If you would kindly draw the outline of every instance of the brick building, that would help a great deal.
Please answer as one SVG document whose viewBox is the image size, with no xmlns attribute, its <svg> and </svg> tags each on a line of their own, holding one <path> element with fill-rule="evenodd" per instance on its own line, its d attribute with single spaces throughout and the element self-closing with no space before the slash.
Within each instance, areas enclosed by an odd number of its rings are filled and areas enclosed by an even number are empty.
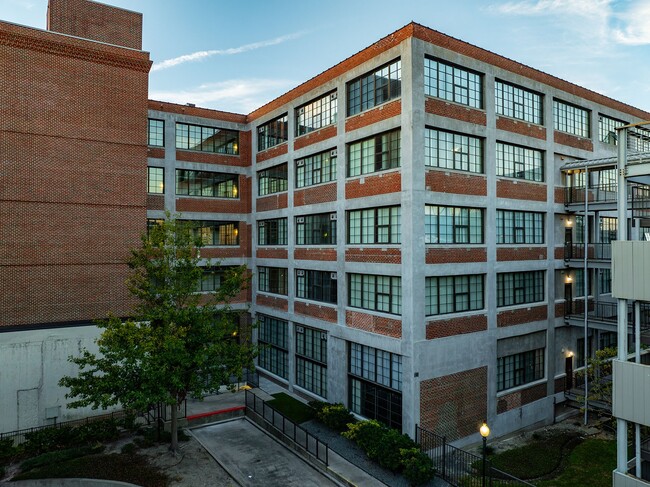
<svg viewBox="0 0 650 487">
<path fill-rule="evenodd" d="M 204 291 L 218 286 L 220 266 L 247 264 L 253 271 L 252 289 L 241 300 L 258 322 L 257 339 L 267 345 L 259 359 L 259 372 L 305 397 L 344 403 L 361 416 L 377 418 L 412 435 L 416 424 L 461 442 L 476 439 L 478 425 L 486 418 L 496 436 L 554 418 L 554 403 L 564 400 L 568 353 L 576 348 L 582 330 L 565 322 L 565 229 L 571 217 L 564 202 L 568 175 L 560 169 L 570 161 L 615 155 L 607 124 L 612 120 L 634 122 L 650 118 L 650 114 L 412 22 L 246 116 L 146 99 L 148 53 L 141 53 L 134 14 L 78 0 L 94 18 L 109 18 L 120 27 L 91 29 L 80 21 L 65 20 L 67 0 L 50 0 L 50 27 L 88 40 L 0 23 L 0 44 L 16 64 L 26 57 L 24 77 L 43 76 L 41 85 L 2 79 L 16 88 L 0 94 L 11 113 L 0 122 L 3 136 L 17 137 L 10 163 L 13 184 L 1 187 L 3 222 L 10 222 L 11 241 L 0 243 L 2 286 L 0 349 L 10 348 L 15 364 L 32 364 L 32 359 L 57 361 L 95 336 L 90 321 L 108 311 L 128 313 L 122 258 L 146 226 L 170 210 L 198 223 L 206 243 Z M 68 370 L 61 364 L 30 388 L 18 379 L 0 404 L 17 413 L 1 426 L 12 429 L 80 413 L 64 410 L 62 394 L 51 381 Z M 106 93 L 84 95 L 97 87 L 97 79 L 61 76 L 61 70 L 83 73 L 80 62 L 101 65 L 101 76 L 128 76 L 129 83 L 101 83 Z M 78 45 L 95 53 L 92 59 L 73 57 L 70 50 L 46 51 L 47 42 Z M 38 407 L 22 412 L 22 398 L 38 397 Z M 102 54 L 122 60 L 102 64 Z M 58 90 L 47 89 L 54 82 L 64 85 Z M 32 112 L 22 110 L 34 98 Z M 53 115 L 63 122 L 52 127 Z"/>
</svg>

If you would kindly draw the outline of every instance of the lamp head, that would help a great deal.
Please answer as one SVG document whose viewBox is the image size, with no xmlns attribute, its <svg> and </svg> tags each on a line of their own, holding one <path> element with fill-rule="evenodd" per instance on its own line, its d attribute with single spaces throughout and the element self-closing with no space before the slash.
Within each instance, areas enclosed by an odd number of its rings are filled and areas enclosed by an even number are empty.
<svg viewBox="0 0 650 487">
<path fill-rule="evenodd" d="M 490 433 L 490 429 L 485 421 L 483 423 L 479 429 L 479 431 L 481 435 L 483 438 L 487 438 L 488 437 Z"/>
</svg>

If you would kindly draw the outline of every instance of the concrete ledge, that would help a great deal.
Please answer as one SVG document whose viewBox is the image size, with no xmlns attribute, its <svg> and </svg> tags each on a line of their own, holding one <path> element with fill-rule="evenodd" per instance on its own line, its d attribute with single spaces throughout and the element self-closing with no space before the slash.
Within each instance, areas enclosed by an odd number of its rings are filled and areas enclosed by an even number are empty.
<svg viewBox="0 0 650 487">
<path fill-rule="evenodd" d="M 187 426 L 193 427 L 217 421 L 223 421 L 245 416 L 246 406 L 238 406 L 219 410 L 196 414 L 187 416 Z"/>
<path fill-rule="evenodd" d="M 12 481 L 10 485 L 17 487 L 140 487 L 135 484 L 128 483 L 117 481 L 97 479 L 74 478 L 68 479 L 63 478 L 61 479 L 38 479 L 30 480 Z"/>
</svg>

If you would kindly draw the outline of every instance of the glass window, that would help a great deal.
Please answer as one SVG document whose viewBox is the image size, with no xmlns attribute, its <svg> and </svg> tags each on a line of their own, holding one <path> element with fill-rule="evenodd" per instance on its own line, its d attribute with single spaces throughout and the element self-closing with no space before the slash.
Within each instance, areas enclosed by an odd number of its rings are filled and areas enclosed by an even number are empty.
<svg viewBox="0 0 650 487">
<path fill-rule="evenodd" d="M 542 98 L 540 94 L 497 80 L 495 83 L 495 90 L 496 112 L 497 114 L 525 121 L 531 123 L 541 125 L 543 118 Z"/>
<path fill-rule="evenodd" d="M 263 124 L 258 127 L 258 151 L 262 151 L 288 141 L 288 118 L 287 113 L 277 118 Z"/>
<path fill-rule="evenodd" d="M 327 333 L 323 331 L 307 327 L 300 325 L 296 325 L 296 384 L 322 397 L 327 397 Z"/>
<path fill-rule="evenodd" d="M 577 136 L 586 138 L 590 138 L 590 111 L 558 100 L 554 100 L 553 110 L 554 112 L 554 129 L 559 131 L 568 133 Z"/>
<path fill-rule="evenodd" d="M 258 341 L 261 346 L 259 347 L 258 364 L 260 367 L 283 378 L 288 378 L 288 324 L 286 321 L 263 315 L 257 315 L 257 319 L 259 323 L 259 334 Z"/>
<path fill-rule="evenodd" d="M 377 135 L 352 143 L 348 145 L 348 177 L 351 177 L 375 172 L 400 167 L 400 129 L 394 131 Z"/>
<path fill-rule="evenodd" d="M 425 130 L 425 166 L 434 167 L 464 171 L 475 173 L 483 173 L 483 156 L 482 139 L 466 135 L 427 128 Z"/>
<path fill-rule="evenodd" d="M 528 271 L 524 272 L 501 273 L 497 274 L 497 306 L 499 307 L 538 302 L 544 301 L 544 271 Z"/>
<path fill-rule="evenodd" d="M 542 213 L 502 210 L 497 210 L 496 226 L 497 234 L 497 244 L 544 244 L 544 214 Z"/>
<path fill-rule="evenodd" d="M 352 210 L 347 212 L 348 226 L 348 244 L 397 244 L 401 243 L 401 208 L 398 206 L 391 207 L 373 208 L 358 210 Z"/>
<path fill-rule="evenodd" d="M 191 225 L 196 238 L 200 238 L 204 246 L 239 246 L 239 237 L 239 222 L 217 221 L 201 221 L 187 220 Z"/>
<path fill-rule="evenodd" d="M 498 358 L 497 361 L 497 390 L 500 391 L 515 387 L 544 378 L 544 348 L 538 349 Z"/>
<path fill-rule="evenodd" d="M 287 191 L 288 189 L 288 167 L 287 162 L 278 166 L 275 166 L 265 170 L 258 172 L 258 195 L 262 196 Z"/>
<path fill-rule="evenodd" d="M 401 96 L 401 61 L 398 59 L 371 72 L 347 84 L 347 115 L 351 116 Z"/>
<path fill-rule="evenodd" d="M 286 295 L 288 294 L 288 273 L 286 268 L 268 267 L 260 267 L 258 269 L 258 287 L 259 291 L 277 294 Z"/>
<path fill-rule="evenodd" d="M 336 150 L 330 150 L 315 155 L 296 160 L 296 187 L 299 188 L 337 180 L 336 179 L 336 167 L 337 161 Z"/>
<path fill-rule="evenodd" d="M 425 93 L 426 95 L 469 106 L 475 108 L 482 108 L 482 76 L 478 73 L 437 60 L 429 58 L 425 58 L 424 63 L 424 69 Z"/>
<path fill-rule="evenodd" d="M 599 220 L 599 229 L 600 237 L 599 241 L 604 244 L 610 244 L 613 240 L 617 240 L 617 229 L 618 231 L 617 218 L 615 217 L 601 217 Z"/>
<path fill-rule="evenodd" d="M 480 274 L 478 275 L 448 276 L 440 277 L 427 277 L 425 284 L 425 314 L 428 316 L 462 312 L 483 309 L 484 305 L 484 276 Z"/>
<path fill-rule="evenodd" d="M 599 269 L 599 286 L 601 294 L 606 294 L 611 293 L 611 269 Z"/>
<path fill-rule="evenodd" d="M 425 243 L 436 244 L 482 244 L 484 239 L 483 220 L 483 209 L 475 208 L 452 207 L 427 205 L 425 207 Z"/>
<path fill-rule="evenodd" d="M 220 288 L 225 275 L 232 267 L 222 266 L 224 267 L 209 267 L 203 268 L 203 273 L 200 281 L 198 284 L 198 292 L 215 292 Z"/>
<path fill-rule="evenodd" d="M 539 182 L 544 182 L 544 173 L 543 152 L 538 150 L 514 145 L 501 142 L 496 142 L 496 151 L 497 176 L 501 176 Z"/>
<path fill-rule="evenodd" d="M 326 213 L 322 214 L 310 215 L 296 217 L 296 245 L 332 245 L 336 244 L 336 213 Z"/>
<path fill-rule="evenodd" d="M 262 246 L 269 245 L 288 245 L 288 240 L 287 236 L 288 218 L 279 218 L 275 219 L 263 220 L 258 222 L 258 245 Z"/>
<path fill-rule="evenodd" d="M 200 126 L 177 122 L 176 125 L 176 149 L 193 150 L 232 155 L 239 155 L 239 132 L 235 130 L 231 130 L 213 127 Z"/>
<path fill-rule="evenodd" d="M 164 168 L 150 166 L 148 169 L 148 192 L 156 194 L 164 194 Z"/>
<path fill-rule="evenodd" d="M 300 107 L 295 110 L 295 118 L 296 122 L 295 135 L 300 136 L 332 124 L 336 123 L 337 119 L 337 93 L 335 92 L 326 95 L 318 99 Z"/>
<path fill-rule="evenodd" d="M 394 314 L 401 314 L 401 277 L 384 276 L 360 274 L 348 274 L 349 306 L 359 308 Z"/>
<path fill-rule="evenodd" d="M 299 298 L 335 304 L 337 303 L 337 273 L 329 271 L 318 271 L 312 270 L 296 269 L 296 296 Z"/>
<path fill-rule="evenodd" d="M 155 119 L 148 119 L 148 146 L 155 146 L 164 147 L 164 121 Z"/>
<path fill-rule="evenodd" d="M 214 172 L 176 169 L 176 194 L 180 195 L 223 198 L 238 198 L 238 184 L 239 176 L 235 174 L 220 173 Z"/>
<path fill-rule="evenodd" d="M 602 142 L 613 145 L 617 145 L 617 133 L 616 129 L 625 125 L 628 123 L 600 114 L 599 115 L 599 140 Z"/>
</svg>

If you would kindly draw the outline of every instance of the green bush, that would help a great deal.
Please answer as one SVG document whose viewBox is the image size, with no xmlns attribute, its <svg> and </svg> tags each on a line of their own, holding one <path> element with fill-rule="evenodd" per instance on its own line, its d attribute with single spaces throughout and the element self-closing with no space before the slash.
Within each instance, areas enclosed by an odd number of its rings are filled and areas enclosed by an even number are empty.
<svg viewBox="0 0 650 487">
<path fill-rule="evenodd" d="M 30 454 L 39 454 L 71 447 L 77 444 L 75 434 L 72 427 L 65 426 L 58 428 L 54 427 L 44 429 L 24 434 L 26 441 L 24 445 L 25 451 Z"/>
<path fill-rule="evenodd" d="M 122 454 L 126 454 L 129 455 L 134 454 L 137 449 L 137 447 L 135 443 L 131 442 L 126 444 L 122 446 L 121 451 Z"/>
<path fill-rule="evenodd" d="M 382 437 L 377 447 L 377 462 L 383 467 L 395 472 L 402 470 L 403 465 L 400 450 L 415 448 L 415 443 L 407 436 L 394 429 L 388 428 L 384 428 Z"/>
<path fill-rule="evenodd" d="M 329 403 L 322 401 L 317 400 L 313 400 L 308 402 L 308 404 L 311 408 L 315 410 L 316 414 L 318 414 L 325 406 L 329 405 Z"/>
<path fill-rule="evenodd" d="M 105 447 L 99 444 L 92 446 L 87 446 L 56 451 L 49 452 L 26 460 L 20 466 L 22 472 L 44 467 L 88 455 L 92 454 L 101 453 Z"/>
<path fill-rule="evenodd" d="M 322 408 L 317 414 L 317 419 L 330 428 L 336 431 L 346 431 L 348 423 L 353 423 L 355 420 L 351 412 L 342 404 L 337 403 L 335 404 L 328 404 L 322 407 Z"/>
<path fill-rule="evenodd" d="M 19 448 L 14 446 L 14 442 L 13 438 L 9 438 L 0 440 L 0 466 L 1 466 L 7 463 L 19 453 Z"/>
<path fill-rule="evenodd" d="M 378 460 L 379 450 L 379 445 L 383 438 L 384 434 L 384 426 L 376 420 L 367 420 L 348 425 L 348 431 L 342 433 L 343 436 L 356 443 L 366 454 L 371 460 Z"/>
<path fill-rule="evenodd" d="M 119 436 L 118 424 L 116 420 L 110 419 L 105 420 L 92 422 L 74 428 L 74 433 L 76 434 L 77 440 L 80 444 L 84 444 L 96 442 L 115 441 Z"/>
<path fill-rule="evenodd" d="M 410 485 L 415 486 L 426 484 L 434 477 L 435 471 L 431 459 L 417 448 L 400 449 L 401 462 L 403 469 L 403 476 L 409 481 Z"/>
<path fill-rule="evenodd" d="M 130 432 L 134 432 L 138 430 L 139 427 L 137 415 L 131 413 L 127 413 L 121 420 L 119 425 Z"/>
</svg>

